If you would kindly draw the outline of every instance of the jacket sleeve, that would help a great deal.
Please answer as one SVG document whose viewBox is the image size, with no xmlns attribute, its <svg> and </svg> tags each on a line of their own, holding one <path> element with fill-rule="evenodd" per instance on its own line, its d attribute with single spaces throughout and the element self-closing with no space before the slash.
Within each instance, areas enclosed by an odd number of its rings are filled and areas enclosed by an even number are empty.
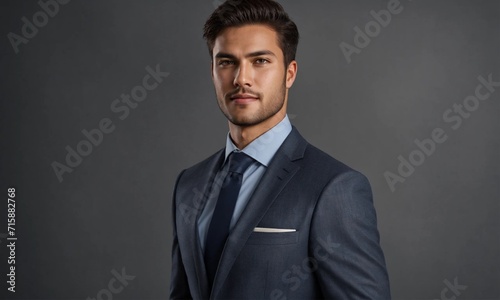
<svg viewBox="0 0 500 300">
<path fill-rule="evenodd" d="M 332 179 L 323 190 L 315 208 L 310 234 L 309 251 L 318 263 L 318 268 L 316 274 L 324 299 L 391 299 L 389 281 L 383 253 L 379 243 L 379 234 L 377 228 L 376 212 L 373 204 L 371 188 L 369 183 L 365 176 L 355 171 L 348 171 Z"/>
<path fill-rule="evenodd" d="M 176 182 L 174 192 L 172 203 L 172 216 L 173 222 L 172 226 L 173 230 L 172 260 L 171 278 L 170 287 L 170 299 L 192 299 L 189 288 L 188 280 L 185 271 L 180 250 L 177 236 L 176 215 L 176 193 L 178 184 L 181 177 L 184 171 L 179 174 Z"/>
</svg>

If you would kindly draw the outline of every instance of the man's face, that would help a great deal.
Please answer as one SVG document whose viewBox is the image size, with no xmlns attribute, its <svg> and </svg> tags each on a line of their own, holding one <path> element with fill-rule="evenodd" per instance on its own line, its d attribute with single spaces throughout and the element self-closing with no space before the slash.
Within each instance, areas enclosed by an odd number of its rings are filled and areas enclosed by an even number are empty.
<svg viewBox="0 0 500 300">
<path fill-rule="evenodd" d="M 219 106 L 222 112 L 231 123 L 240 126 L 253 126 L 277 116 L 284 117 L 286 110 L 287 93 L 295 78 L 296 66 L 295 60 L 285 70 L 283 53 L 278 43 L 278 38 L 275 31 L 265 25 L 247 25 L 239 27 L 231 27 L 226 29 L 216 38 L 213 49 L 212 76 Z"/>
</svg>

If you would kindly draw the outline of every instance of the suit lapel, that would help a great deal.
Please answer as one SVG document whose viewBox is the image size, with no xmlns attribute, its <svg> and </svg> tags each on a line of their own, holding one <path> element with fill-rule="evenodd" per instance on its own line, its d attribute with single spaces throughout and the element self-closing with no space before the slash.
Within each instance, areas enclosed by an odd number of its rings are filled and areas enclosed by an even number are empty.
<svg viewBox="0 0 500 300">
<path fill-rule="evenodd" d="M 302 159 L 307 143 L 300 135 L 294 126 L 289 135 L 280 148 L 279 148 L 261 179 L 244 210 L 229 236 L 222 254 L 211 295 L 211 299 L 215 298 L 228 275 L 235 260 L 241 251 L 247 240 L 276 198 L 290 180 L 300 168 L 295 160 Z"/>
<path fill-rule="evenodd" d="M 198 232 L 198 220 L 203 210 L 210 195 L 212 186 L 216 175 L 222 163 L 224 156 L 224 150 L 214 155 L 213 159 L 208 161 L 207 166 L 202 166 L 199 171 L 199 177 L 196 177 L 193 181 L 195 184 L 192 190 L 186 191 L 185 196 L 191 198 L 187 205 L 187 210 L 191 210 L 191 212 L 187 212 L 188 216 L 181 222 L 186 222 L 186 229 L 183 240 L 185 245 L 184 249 L 186 249 L 193 255 L 192 259 L 184 259 L 186 271 L 196 276 L 200 298 L 208 298 L 209 292 L 208 280 L 206 274 L 206 270 Z"/>
</svg>

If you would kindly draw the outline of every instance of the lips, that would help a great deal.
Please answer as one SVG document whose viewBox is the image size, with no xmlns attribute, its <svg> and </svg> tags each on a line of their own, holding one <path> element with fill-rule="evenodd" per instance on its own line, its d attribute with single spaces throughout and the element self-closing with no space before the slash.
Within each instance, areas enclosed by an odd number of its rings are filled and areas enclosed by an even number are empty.
<svg viewBox="0 0 500 300">
<path fill-rule="evenodd" d="M 250 94 L 245 93 L 243 94 L 237 94 L 233 95 L 230 97 L 231 101 L 232 101 L 237 104 L 245 104 L 250 103 L 257 100 L 258 98 L 257 96 Z"/>
</svg>

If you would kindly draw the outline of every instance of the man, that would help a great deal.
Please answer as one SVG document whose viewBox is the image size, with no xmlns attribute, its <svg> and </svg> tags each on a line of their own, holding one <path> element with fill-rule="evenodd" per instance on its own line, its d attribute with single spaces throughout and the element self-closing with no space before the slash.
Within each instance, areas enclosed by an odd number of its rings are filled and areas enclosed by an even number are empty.
<svg viewBox="0 0 500 300">
<path fill-rule="evenodd" d="M 183 171 L 177 179 L 173 201 L 174 232 L 170 299 L 390 299 L 390 291 L 384 258 L 380 245 L 370 185 L 364 176 L 309 144 L 290 123 L 286 113 L 288 93 L 297 75 L 295 56 L 298 40 L 297 28 L 279 4 L 271 0 L 234 1 L 228 0 L 216 9 L 205 24 L 204 33 L 212 60 L 211 71 L 219 107 L 228 120 L 229 130 L 225 147 L 207 159 Z"/>
</svg>

